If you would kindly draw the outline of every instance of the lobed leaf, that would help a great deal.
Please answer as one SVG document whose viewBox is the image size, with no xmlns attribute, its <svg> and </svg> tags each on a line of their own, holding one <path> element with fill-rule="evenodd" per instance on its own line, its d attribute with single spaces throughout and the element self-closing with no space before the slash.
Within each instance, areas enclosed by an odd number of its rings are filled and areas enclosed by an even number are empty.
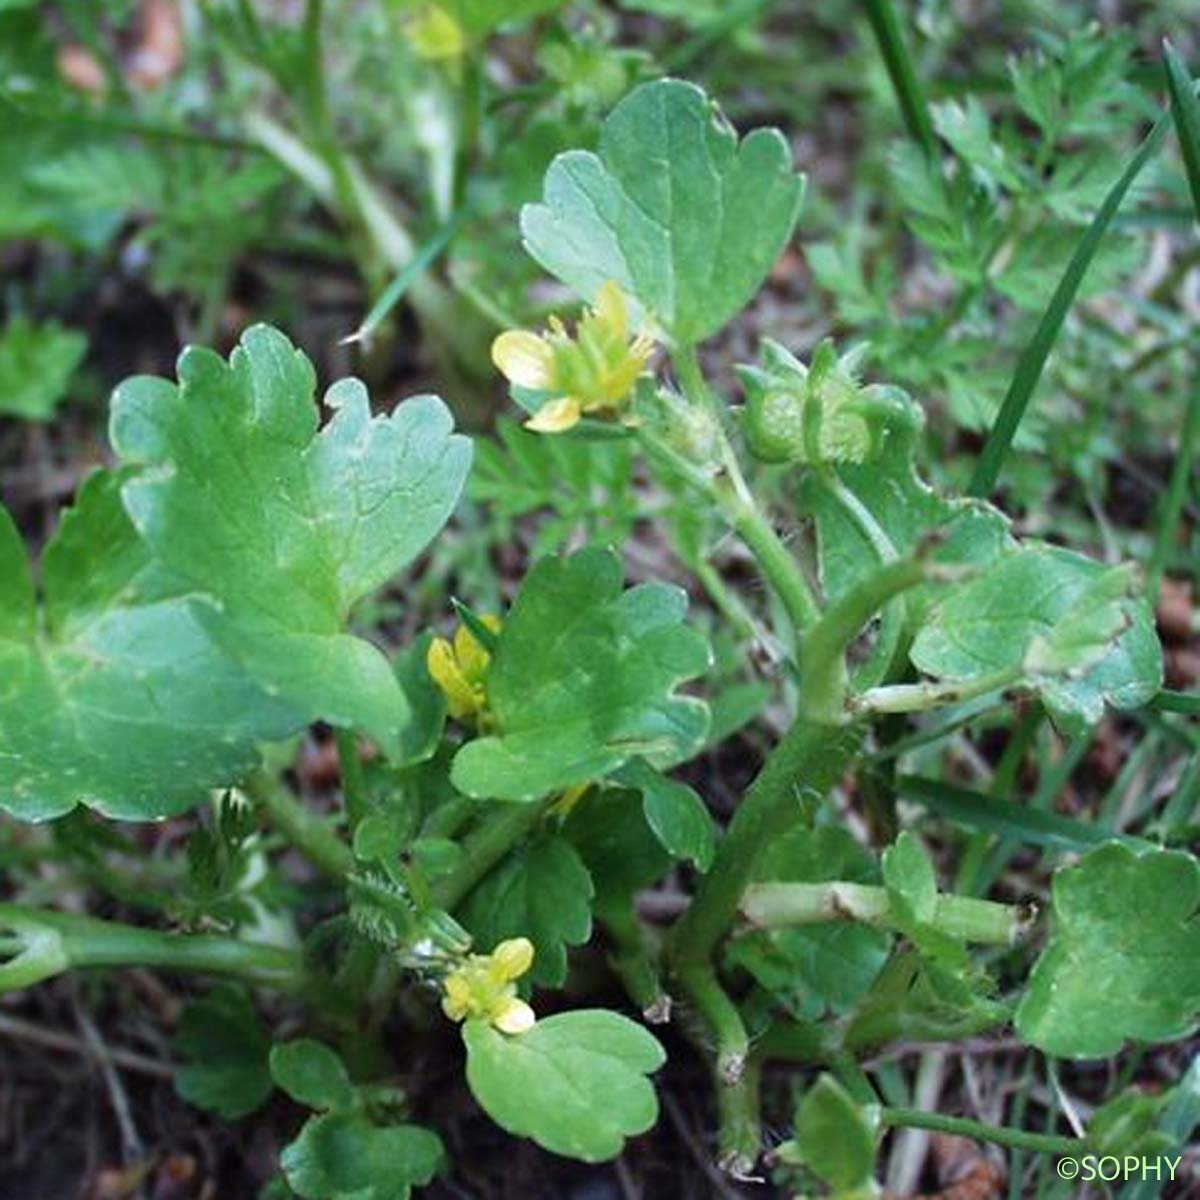
<svg viewBox="0 0 1200 1200">
<path fill-rule="evenodd" d="M 1076 865 L 1057 872 L 1052 885 L 1054 927 L 1048 944 L 1035 965 L 1015 1018 L 1020 1035 L 1050 1054 L 1078 1058 L 1101 1058 L 1116 1053 L 1128 1038 L 1152 1043 L 1185 1036 L 1195 1027 L 1200 1010 L 1200 863 L 1184 852 L 1160 851 L 1139 855 L 1120 843 L 1110 843 L 1089 853 Z"/>
<path fill-rule="evenodd" d="M 80 802 L 121 819 L 153 819 L 181 812 L 202 800 L 210 788 L 235 782 L 257 761 L 256 741 L 287 736 L 302 722 L 294 708 L 269 695 L 213 641 L 197 619 L 188 588 L 154 564 L 125 515 L 119 498 L 124 475 L 99 471 L 82 484 L 75 507 L 65 513 L 43 557 L 44 606 L 40 619 L 22 542 L 7 513 L 0 508 L 0 806 L 23 820 L 45 820 L 67 813 Z"/>
<path fill-rule="evenodd" d="M 520 222 L 527 250 L 540 264 L 588 301 L 606 281 L 615 281 L 672 342 L 691 345 L 717 332 L 753 297 L 792 234 L 803 196 L 803 179 L 794 172 L 787 143 L 777 130 L 758 129 L 740 141 L 699 87 L 669 78 L 637 87 L 610 113 L 602 128 L 597 152 L 574 150 L 556 156 L 545 176 L 543 202 L 523 208 Z"/>
<path fill-rule="evenodd" d="M 687 599 L 680 589 L 652 582 L 622 592 L 621 563 L 611 551 L 591 548 L 567 557 L 543 559 L 531 570 L 501 630 L 487 680 L 488 699 L 499 732 L 467 743 L 454 758 L 452 780 L 460 790 L 474 797 L 525 801 L 603 777 L 638 755 L 657 766 L 688 758 L 702 743 L 710 720 L 707 708 L 701 701 L 673 694 L 677 684 L 701 673 L 709 664 L 709 650 L 702 636 L 682 624 Z"/>
<path fill-rule="evenodd" d="M 1130 595 L 1134 573 L 1127 567 L 1110 568 L 1058 546 L 1030 545 L 1000 557 L 985 573 L 958 587 L 933 607 L 913 644 L 910 657 L 918 669 L 941 679 L 968 681 L 1006 672 L 1018 674 L 1039 690 L 1050 709 L 1070 721 L 1094 724 L 1103 714 L 1105 705 L 1130 707 L 1145 703 L 1158 691 L 1162 676 L 1161 654 L 1146 604 Z"/>
<path fill-rule="evenodd" d="M 467 439 L 453 434 L 451 414 L 437 397 L 421 396 L 401 403 L 389 417 L 372 417 L 365 388 L 356 380 L 342 380 L 324 396 L 334 419 L 319 433 L 312 366 L 281 333 L 261 324 L 246 331 L 228 363 L 209 350 L 188 348 L 178 362 L 179 386 L 154 378 L 135 378 L 118 389 L 113 402 L 111 438 L 120 455 L 142 469 L 123 487 L 124 503 L 139 532 L 162 564 L 204 596 L 192 605 L 196 620 L 271 693 L 284 698 L 307 717 L 367 732 L 389 751 L 400 753 L 400 732 L 409 719 L 409 706 L 390 666 L 373 645 L 344 631 L 353 605 L 411 562 L 445 523 L 462 490 L 472 453 Z"/>
<path fill-rule="evenodd" d="M 525 1034 L 506 1037 L 485 1021 L 471 1020 L 462 1029 L 467 1051 L 467 1079 L 474 1096 L 497 1124 L 514 1135 L 528 1137 L 551 1152 L 590 1162 L 606 1161 L 619 1155 L 627 1138 L 647 1131 L 658 1117 L 654 1088 L 646 1078 L 666 1060 L 661 1045 L 647 1030 L 624 1017 L 605 1010 L 576 1010 L 540 1020 Z"/>
<path fill-rule="evenodd" d="M 482 949 L 488 950 L 507 938 L 525 936 L 533 942 L 536 951 L 530 980 L 548 986 L 561 986 L 567 974 L 566 945 L 585 944 L 591 935 L 591 901 L 594 891 L 590 875 L 572 844 L 560 836 L 549 836 L 522 847 L 511 854 L 471 892 L 457 916 Z"/>
</svg>

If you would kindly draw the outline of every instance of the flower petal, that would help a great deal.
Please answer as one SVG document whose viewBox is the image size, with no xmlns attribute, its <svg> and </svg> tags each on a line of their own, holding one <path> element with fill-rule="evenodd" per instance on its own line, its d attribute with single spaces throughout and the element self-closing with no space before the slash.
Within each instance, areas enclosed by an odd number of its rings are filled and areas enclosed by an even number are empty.
<svg viewBox="0 0 1200 1200">
<path fill-rule="evenodd" d="M 602 284 L 595 296 L 593 311 L 595 315 L 604 325 L 608 334 L 618 341 L 625 341 L 628 335 L 628 308 L 623 294 L 619 286 L 615 281 L 610 280 Z"/>
<path fill-rule="evenodd" d="M 528 938 L 518 937 L 500 942 L 491 952 L 490 963 L 492 977 L 503 984 L 517 979 L 528 971 L 532 965 L 534 957 L 534 946 Z"/>
<path fill-rule="evenodd" d="M 551 346 L 542 338 L 528 331 L 512 330 L 500 334 L 493 342 L 491 352 L 494 364 L 509 381 L 518 386 L 532 389 L 545 390 L 552 386 L 554 356 Z"/>
<path fill-rule="evenodd" d="M 525 1002 L 516 998 L 511 998 L 492 1014 L 492 1024 L 501 1032 L 512 1035 L 526 1032 L 536 1023 L 536 1016 L 532 1008 Z"/>
<path fill-rule="evenodd" d="M 450 714 L 457 719 L 472 713 L 477 710 L 476 695 L 470 683 L 463 674 L 450 642 L 443 638 L 434 638 L 427 649 L 426 664 L 429 675 L 446 696 Z"/>
<path fill-rule="evenodd" d="M 579 401 L 572 397 L 563 397 L 548 402 L 540 407 L 537 413 L 525 422 L 525 427 L 538 432 L 553 433 L 566 431 L 578 423 L 581 416 L 581 407 Z"/>
</svg>

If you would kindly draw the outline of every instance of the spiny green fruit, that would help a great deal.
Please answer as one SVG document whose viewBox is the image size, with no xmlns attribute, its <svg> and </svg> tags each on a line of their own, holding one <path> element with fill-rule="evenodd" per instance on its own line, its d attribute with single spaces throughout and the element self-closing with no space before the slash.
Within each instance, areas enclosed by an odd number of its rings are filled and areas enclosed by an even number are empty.
<svg viewBox="0 0 1200 1200">
<path fill-rule="evenodd" d="M 761 366 L 738 366 L 737 371 L 747 396 L 742 425 L 751 454 L 763 461 L 774 463 L 863 463 L 877 457 L 889 428 L 898 426 L 919 427 L 923 413 L 900 389 L 882 385 L 861 385 L 853 374 L 850 357 L 839 359 L 830 341 L 820 343 L 808 368 L 779 344 L 764 338 Z"/>
</svg>

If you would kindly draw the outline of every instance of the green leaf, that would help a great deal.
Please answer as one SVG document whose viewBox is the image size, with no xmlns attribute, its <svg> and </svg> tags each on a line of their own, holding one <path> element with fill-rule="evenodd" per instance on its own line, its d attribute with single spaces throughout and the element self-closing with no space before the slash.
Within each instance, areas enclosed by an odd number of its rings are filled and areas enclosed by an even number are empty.
<svg viewBox="0 0 1200 1200">
<path fill-rule="evenodd" d="M 269 1064 L 271 1076 L 276 1084 L 297 1102 L 315 1109 L 331 1109 L 350 1108 L 355 1102 L 355 1091 L 339 1056 L 325 1044 L 309 1038 L 302 1038 L 273 1046 L 270 1052 Z"/>
<path fill-rule="evenodd" d="M 625 1139 L 647 1131 L 658 1118 L 654 1088 L 646 1078 L 666 1061 L 661 1045 L 647 1030 L 624 1017 L 605 1010 L 582 1010 L 559 1014 L 537 1022 L 527 1033 L 508 1037 L 481 1021 L 468 1021 L 462 1031 L 467 1050 L 467 1079 L 474 1096 L 495 1122 L 514 1135 L 528 1137 L 551 1152 L 590 1162 L 609 1160 L 621 1153 Z"/>
<path fill-rule="evenodd" d="M 588 871 L 573 846 L 561 836 L 553 835 L 536 840 L 515 850 L 471 892 L 456 916 L 473 937 L 479 949 L 487 951 L 506 938 L 528 937 L 535 945 L 535 958 L 529 979 L 545 986 L 561 986 L 567 974 L 566 946 L 584 944 L 591 935 L 591 901 L 594 890 Z"/>
<path fill-rule="evenodd" d="M 176 1089 L 186 1101 L 231 1121 L 258 1110 L 274 1088 L 268 1065 L 269 1039 L 244 988 L 232 985 L 220 985 L 186 1006 L 174 1041 L 175 1049 L 189 1061 L 176 1073 Z"/>
<path fill-rule="evenodd" d="M 884 853 L 882 859 L 882 875 L 893 904 L 900 902 L 911 919 L 921 922 L 928 922 L 934 918 L 937 904 L 938 888 L 932 863 L 917 838 L 910 832 L 904 831 Z"/>
<path fill-rule="evenodd" d="M 1015 1018 L 1021 1036 L 1050 1054 L 1078 1058 L 1100 1058 L 1116 1053 L 1128 1038 L 1152 1043 L 1185 1036 L 1194 1028 L 1200 1008 L 1200 863 L 1186 852 L 1151 852 L 1141 856 L 1115 842 L 1092 851 L 1076 865 L 1057 872 L 1052 883 L 1054 932 L 1035 966 Z"/>
<path fill-rule="evenodd" d="M 1107 568 L 1093 560 L 1058 547 L 1033 545 L 1000 557 L 984 574 L 954 589 L 933 607 L 912 646 L 910 657 L 917 668 L 933 677 L 964 682 L 1008 675 L 1035 686 L 1054 713 L 1092 725 L 1101 718 L 1105 704 L 1122 708 L 1148 703 L 1161 685 L 1161 653 L 1145 639 L 1149 617 L 1144 603 L 1129 596 L 1134 576 L 1129 568 Z"/>
<path fill-rule="evenodd" d="M 662 775 L 640 759 L 635 759 L 619 772 L 619 781 L 642 791 L 646 821 L 664 848 L 676 858 L 691 861 L 699 871 L 706 872 L 711 866 L 716 847 L 716 831 L 712 816 L 695 790 L 681 782 Z"/>
<path fill-rule="evenodd" d="M 985 977 L 955 967 L 950 969 L 912 949 L 895 953 L 855 1009 L 846 1026 L 843 1038 L 845 1046 L 856 1053 L 897 1041 L 931 1041 L 958 1040 L 984 1031 L 1007 1019 L 1011 1009 L 990 997 L 991 984 Z"/>
<path fill-rule="evenodd" d="M 822 1074 L 805 1094 L 796 1113 L 794 1143 L 802 1162 L 838 1194 L 872 1188 L 878 1115 L 859 1105 L 831 1075 Z"/>
<path fill-rule="evenodd" d="M 1086 1125 L 1089 1145 L 1098 1156 L 1134 1154 L 1149 1157 L 1160 1155 L 1173 1145 L 1173 1139 L 1158 1127 L 1160 1118 L 1172 1095 L 1171 1090 L 1152 1095 L 1132 1089 L 1119 1094 L 1096 1110 Z"/>
<path fill-rule="evenodd" d="M 212 641 L 197 619 L 186 588 L 153 564 L 122 509 L 119 493 L 123 476 L 99 471 L 82 484 L 75 507 L 65 513 L 43 557 L 44 610 L 39 630 L 29 570 L 19 536 L 7 513 L 0 508 L 0 806 L 22 820 L 45 820 L 64 814 L 81 802 L 120 819 L 154 819 L 179 813 L 201 801 L 210 788 L 234 783 L 258 761 L 254 742 L 287 736 L 303 723 L 301 715 L 268 695 Z"/>
<path fill-rule="evenodd" d="M 748 970 L 779 1002 L 800 1016 L 812 1019 L 848 1010 L 865 994 L 886 962 L 892 939 L 889 933 L 854 922 L 830 922 L 789 929 L 762 931 L 734 939 L 727 948 L 730 961 Z M 878 869 L 872 856 L 844 829 L 829 826 L 812 829 L 798 828 L 769 848 L 760 877 L 764 880 L 819 883 L 840 880 L 869 884 L 878 882 Z"/>
<path fill-rule="evenodd" d="M 904 831 L 882 856 L 882 875 L 889 897 L 890 907 L 898 928 L 922 953 L 951 968 L 966 968 L 968 960 L 961 943 L 934 926 L 938 897 L 937 880 L 933 864 L 917 837 L 909 831 Z"/>
<path fill-rule="evenodd" d="M 651 582 L 622 592 L 621 563 L 611 551 L 590 548 L 568 557 L 543 559 L 528 575 L 502 629 L 487 679 L 488 699 L 499 733 L 469 742 L 455 757 L 451 776 L 456 787 L 472 797 L 528 801 L 565 788 L 599 779 L 637 755 L 660 767 L 686 758 L 703 744 L 709 714 L 703 702 L 674 694 L 674 686 L 703 672 L 710 663 L 705 639 L 682 624 L 687 596 L 675 587 Z"/>
<path fill-rule="evenodd" d="M 33 421 L 48 421 L 52 418 L 87 350 L 87 339 L 81 332 L 64 328 L 53 320 L 36 325 L 23 317 L 13 317 L 0 333 L 0 415 L 9 415 Z"/>
<path fill-rule="evenodd" d="M 412 1187 L 427 1185 L 441 1168 L 445 1157 L 440 1139 L 432 1132 L 416 1125 L 375 1126 L 360 1112 L 333 1112 L 307 1120 L 298 1138 L 284 1149 L 279 1162 L 290 1187 L 306 1200 L 408 1200 Z"/>
<path fill-rule="evenodd" d="M 846 489 L 854 501 L 849 505 L 816 472 L 807 476 L 800 489 L 801 508 L 816 519 L 821 583 L 828 599 L 835 600 L 869 577 L 888 558 L 910 555 L 927 536 L 937 531 L 941 542 L 934 556 L 938 562 L 979 566 L 1014 545 L 1005 516 L 992 506 L 976 500 L 943 497 L 920 478 L 914 464 L 917 437 L 924 423 L 923 413 L 914 402 L 908 401 L 910 417 L 890 428 L 880 456 L 869 464 L 839 466 L 832 477 Z M 931 588 L 921 588 L 906 600 L 910 626 L 930 601 Z"/>
<path fill-rule="evenodd" d="M 470 461 L 470 443 L 452 431 L 452 416 L 436 396 L 410 398 L 386 418 L 372 418 L 364 385 L 353 379 L 334 384 L 323 399 L 334 419 L 319 433 L 312 365 L 281 333 L 265 325 L 248 329 L 227 364 L 212 351 L 190 348 L 178 360 L 178 387 L 158 378 L 138 377 L 120 386 L 113 400 L 112 440 L 121 456 L 143 468 L 124 488 L 124 503 L 139 532 L 162 562 L 206 598 L 195 605 L 201 623 L 272 693 L 286 698 L 308 717 L 364 731 L 391 753 L 400 752 L 400 732 L 410 718 L 409 707 L 390 667 L 375 646 L 344 631 L 353 604 L 384 584 L 419 553 L 444 524 L 459 497 Z"/>
<path fill-rule="evenodd" d="M 590 790 L 572 809 L 562 831 L 578 852 L 593 882 L 595 893 L 594 908 L 598 915 L 611 910 L 622 911 L 629 905 L 635 893 L 659 881 L 671 868 L 672 860 L 648 825 L 641 794 L 633 790 L 598 788 Z"/>
<path fill-rule="evenodd" d="M 635 88 L 608 116 L 601 131 L 597 153 L 579 150 L 557 155 L 545 177 L 543 203 L 524 207 L 520 223 L 528 251 L 540 264 L 588 300 L 605 281 L 614 280 L 674 342 L 688 346 L 717 332 L 752 298 L 791 236 L 803 196 L 803 179 L 794 172 L 787 143 L 776 130 L 758 129 L 740 141 L 699 87 L 677 80 L 661 80 Z"/>
</svg>

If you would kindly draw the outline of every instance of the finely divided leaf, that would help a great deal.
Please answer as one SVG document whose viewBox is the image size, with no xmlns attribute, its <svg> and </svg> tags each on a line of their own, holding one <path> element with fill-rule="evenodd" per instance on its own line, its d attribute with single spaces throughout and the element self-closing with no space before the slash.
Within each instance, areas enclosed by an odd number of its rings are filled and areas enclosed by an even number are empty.
<svg viewBox="0 0 1200 1200">
<path fill-rule="evenodd" d="M 123 476 L 101 471 L 84 482 L 74 508 L 66 512 L 42 559 L 45 605 L 41 631 L 36 631 L 34 596 L 22 545 L 8 515 L 0 508 L 0 806 L 25 821 L 58 817 L 82 802 L 118 819 L 152 819 L 179 813 L 203 799 L 209 788 L 233 783 L 258 760 L 254 742 L 287 736 L 303 722 L 292 707 L 270 697 L 214 643 L 197 620 L 186 588 L 155 566 L 124 513 L 118 496 Z"/>
<path fill-rule="evenodd" d="M 474 1096 L 497 1124 L 514 1135 L 528 1137 L 551 1152 L 590 1162 L 609 1160 L 620 1154 L 626 1138 L 648 1131 L 658 1117 L 654 1088 L 645 1077 L 659 1068 L 666 1058 L 661 1046 L 647 1030 L 624 1017 L 606 1010 L 579 1010 L 539 1020 L 527 1033 L 507 1037 L 482 1020 L 468 1021 L 462 1030 L 468 1053 L 467 1079 Z"/>
<path fill-rule="evenodd" d="M 188 349 L 178 362 L 179 386 L 154 378 L 137 378 L 120 387 L 113 401 L 112 440 L 123 458 L 143 468 L 124 488 L 124 502 L 139 532 L 162 563 L 206 597 L 194 609 L 205 628 L 273 695 L 284 697 L 308 717 L 362 730 L 394 752 L 409 709 L 394 673 L 375 646 L 344 631 L 352 607 L 413 559 L 445 523 L 459 496 L 470 461 L 470 442 L 452 433 L 452 417 L 439 399 L 429 396 L 410 398 L 387 417 L 372 417 L 364 387 L 353 379 L 334 385 L 324 399 L 335 415 L 319 432 L 312 365 L 281 333 L 264 325 L 248 329 L 228 363 L 209 350 Z"/>
<path fill-rule="evenodd" d="M 1100 1058 L 1115 1054 L 1128 1038 L 1152 1043 L 1183 1037 L 1195 1027 L 1200 1010 L 1200 864 L 1189 854 L 1169 850 L 1138 855 L 1120 843 L 1110 843 L 1087 854 L 1078 864 L 1060 871 L 1053 880 L 1053 932 L 1031 975 L 1029 985 L 1015 1016 L 1021 1037 L 1056 1056 Z"/>
<path fill-rule="evenodd" d="M 454 759 L 452 778 L 459 790 L 478 798 L 529 800 L 604 776 L 637 755 L 656 765 L 681 761 L 701 746 L 708 726 L 708 708 L 698 700 L 674 695 L 676 685 L 701 673 L 710 663 L 705 639 L 682 623 L 687 599 L 680 589 L 653 582 L 622 591 L 621 563 L 610 550 L 589 549 L 568 557 L 544 559 L 531 570 L 502 628 L 487 680 L 488 699 L 499 732 L 467 743 Z"/>
<path fill-rule="evenodd" d="M 33 421 L 46 421 L 51 419 L 87 349 L 87 339 L 81 332 L 65 328 L 53 321 L 35 324 L 22 317 L 15 317 L 0 332 L 0 415 L 9 415 Z"/>
<path fill-rule="evenodd" d="M 803 179 L 793 171 L 788 144 L 776 130 L 758 129 L 740 141 L 699 88 L 680 80 L 662 80 L 637 87 L 611 113 L 602 127 L 597 153 L 577 150 L 558 155 L 546 173 L 543 203 L 524 207 L 521 224 L 526 246 L 536 260 L 587 300 L 608 280 L 615 281 L 674 343 L 691 345 L 715 333 L 751 299 L 792 234 L 803 196 Z"/>
</svg>

